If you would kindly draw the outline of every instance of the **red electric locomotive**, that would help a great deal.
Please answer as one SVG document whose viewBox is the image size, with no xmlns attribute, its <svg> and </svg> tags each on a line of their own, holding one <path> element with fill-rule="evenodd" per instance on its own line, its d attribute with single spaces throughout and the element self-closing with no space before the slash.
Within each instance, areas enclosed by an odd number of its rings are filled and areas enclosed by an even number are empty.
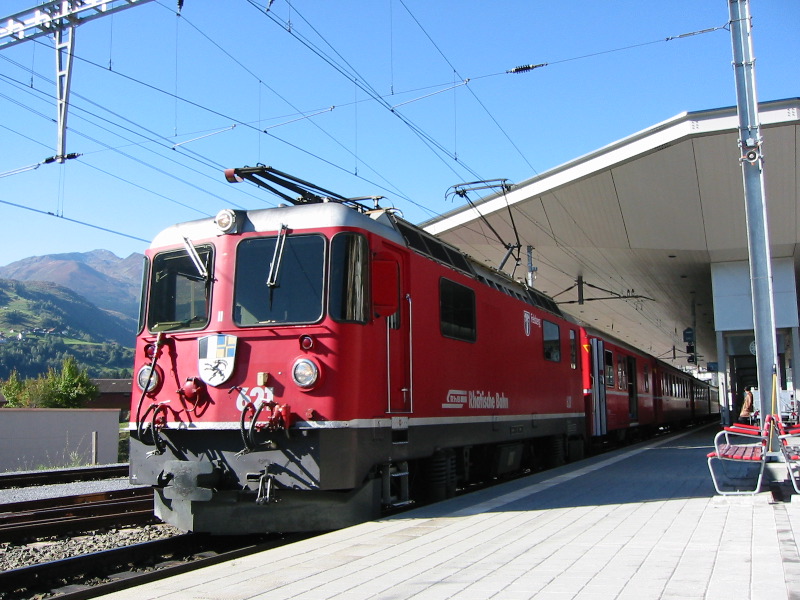
<svg viewBox="0 0 800 600">
<path fill-rule="evenodd" d="M 158 234 L 147 253 L 131 419 L 131 481 L 154 487 L 156 516 L 183 529 L 225 534 L 276 531 L 306 531 L 338 528 L 378 516 L 382 507 L 402 505 L 418 498 L 444 498 L 453 494 L 457 485 L 581 456 L 588 437 L 643 421 L 656 425 L 652 363 L 643 355 L 618 351 L 626 380 L 620 390 L 603 361 L 603 402 L 593 390 L 589 356 L 603 357 L 613 344 L 587 332 L 561 315 L 553 300 L 465 257 L 461 252 L 399 218 L 393 210 L 342 197 L 266 166 L 227 171 L 228 180 L 248 179 L 282 196 L 294 206 L 250 211 L 223 210 L 217 217 L 176 225 Z M 606 412 L 604 431 L 589 426 L 600 410 Z"/>
</svg>

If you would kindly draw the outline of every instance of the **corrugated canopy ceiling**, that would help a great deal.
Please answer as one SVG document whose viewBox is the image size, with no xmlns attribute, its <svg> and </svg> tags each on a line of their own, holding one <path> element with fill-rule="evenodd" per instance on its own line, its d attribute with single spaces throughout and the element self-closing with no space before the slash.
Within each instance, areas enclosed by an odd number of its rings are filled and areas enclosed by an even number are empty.
<svg viewBox="0 0 800 600">
<path fill-rule="evenodd" d="M 466 207 L 423 224 L 425 229 L 491 266 L 498 267 L 507 251 L 481 219 L 481 214 L 508 244 L 515 241 L 512 216 L 522 244 L 522 260 L 513 275 L 521 279 L 527 271 L 525 245 L 533 246 L 534 263 L 538 270 L 535 287 L 556 298 L 563 310 L 583 322 L 669 361 L 677 348 L 676 366 L 686 366 L 682 330 L 693 325 L 692 306 L 694 301 L 700 365 L 716 360 L 710 264 L 748 259 L 743 186 L 739 156 L 736 110 L 729 108 L 683 114 L 519 184 L 505 194 L 472 201 L 477 208 Z M 761 104 L 760 108 L 765 160 L 764 170 L 769 231 L 773 258 L 794 257 L 797 272 L 800 217 L 798 206 L 800 176 L 800 98 Z M 583 276 L 586 303 L 577 305 L 577 277 Z M 621 299 L 591 300 L 615 295 L 629 296 Z M 503 269 L 511 275 L 514 260 Z"/>
</svg>

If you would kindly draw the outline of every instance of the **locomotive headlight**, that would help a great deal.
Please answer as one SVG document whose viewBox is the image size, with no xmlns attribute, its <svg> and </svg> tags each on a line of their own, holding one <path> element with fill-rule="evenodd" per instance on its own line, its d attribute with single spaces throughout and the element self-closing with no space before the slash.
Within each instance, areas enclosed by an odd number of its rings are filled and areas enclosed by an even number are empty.
<svg viewBox="0 0 800 600">
<path fill-rule="evenodd" d="M 239 225 L 237 218 L 236 212 L 231 209 L 222 209 L 216 216 L 214 221 L 219 230 L 224 234 L 231 233 L 237 233 Z"/>
<path fill-rule="evenodd" d="M 313 387 L 317 382 L 319 378 L 319 369 L 314 362 L 306 358 L 300 358 L 295 361 L 292 370 L 292 378 L 295 384 L 302 388 L 307 389 Z"/>
<path fill-rule="evenodd" d="M 154 369 L 152 365 L 148 364 L 140 368 L 137 374 L 137 384 L 141 390 L 150 393 L 156 390 L 161 385 L 161 378 L 158 370 Z"/>
</svg>

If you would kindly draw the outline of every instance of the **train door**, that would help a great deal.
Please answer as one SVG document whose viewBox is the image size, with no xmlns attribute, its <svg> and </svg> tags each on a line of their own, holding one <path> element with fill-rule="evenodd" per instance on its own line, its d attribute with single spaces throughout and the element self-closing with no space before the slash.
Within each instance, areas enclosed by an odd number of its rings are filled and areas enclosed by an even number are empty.
<svg viewBox="0 0 800 600">
<path fill-rule="evenodd" d="M 592 390 L 592 429 L 591 434 L 595 436 L 607 435 L 607 413 L 606 390 L 605 365 L 605 350 L 603 340 L 596 338 L 591 338 L 591 370 L 593 383 Z"/>
<path fill-rule="evenodd" d="M 626 361 L 627 381 L 630 422 L 637 422 L 639 417 L 638 414 L 638 388 L 636 364 L 636 358 L 632 356 L 627 356 Z"/>
<path fill-rule="evenodd" d="M 391 314 L 387 315 L 385 320 L 386 352 L 385 358 L 387 378 L 387 413 L 408 413 L 413 411 L 413 403 L 411 369 L 411 322 L 413 317 L 411 297 L 404 291 L 402 272 L 404 267 L 397 256 L 398 260 L 384 261 L 390 265 L 387 269 L 389 279 L 394 282 L 393 294 L 395 294 L 397 310 Z"/>
</svg>

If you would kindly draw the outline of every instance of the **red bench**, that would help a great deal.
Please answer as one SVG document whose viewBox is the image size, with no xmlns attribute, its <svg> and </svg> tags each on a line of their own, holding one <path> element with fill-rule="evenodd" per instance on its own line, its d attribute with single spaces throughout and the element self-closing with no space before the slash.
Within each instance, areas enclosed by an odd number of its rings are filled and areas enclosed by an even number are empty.
<svg viewBox="0 0 800 600">
<path fill-rule="evenodd" d="M 707 455 L 709 469 L 716 491 L 722 495 L 757 494 L 760 490 L 767 459 L 767 444 L 772 421 L 771 416 L 767 415 L 763 429 L 757 426 L 738 424 L 723 428 L 714 438 L 714 451 Z M 718 471 L 713 467 L 718 463 Z"/>
<path fill-rule="evenodd" d="M 785 464 L 786 464 L 789 477 L 796 492 L 800 494 L 800 425 L 788 426 L 783 423 L 780 417 L 776 417 L 775 421 L 778 431 L 781 444 L 781 450 Z"/>
<path fill-rule="evenodd" d="M 724 444 L 715 452 L 708 454 L 710 456 L 714 455 L 724 460 L 743 461 L 762 461 L 765 449 L 763 445 L 746 445 Z"/>
</svg>

